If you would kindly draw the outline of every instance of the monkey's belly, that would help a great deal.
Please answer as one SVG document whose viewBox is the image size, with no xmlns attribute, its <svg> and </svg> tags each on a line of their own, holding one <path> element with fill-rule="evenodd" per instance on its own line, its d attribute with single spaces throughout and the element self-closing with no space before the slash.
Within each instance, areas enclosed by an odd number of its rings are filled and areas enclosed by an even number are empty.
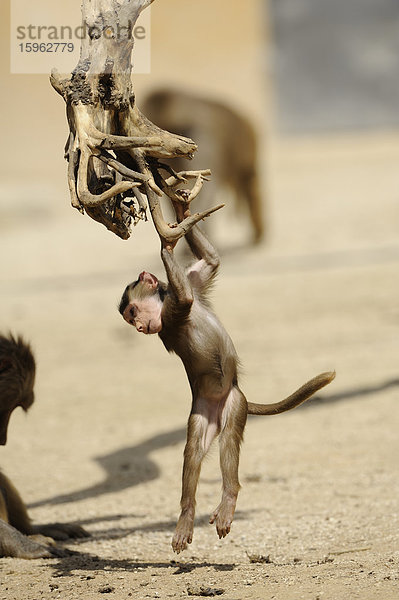
<svg viewBox="0 0 399 600">
<path fill-rule="evenodd" d="M 237 376 L 236 369 L 236 357 L 232 354 L 223 354 L 223 349 L 214 349 L 206 355 L 195 351 L 188 356 L 181 357 L 184 365 L 195 396 L 199 396 L 219 401 L 225 398 L 228 394 Z"/>
<path fill-rule="evenodd" d="M 179 331 L 175 339 L 174 350 L 183 362 L 194 396 L 202 396 L 219 400 L 227 395 L 237 377 L 237 355 L 232 341 L 225 329 L 215 315 L 199 302 L 195 301 L 191 313 L 190 320 Z"/>
</svg>

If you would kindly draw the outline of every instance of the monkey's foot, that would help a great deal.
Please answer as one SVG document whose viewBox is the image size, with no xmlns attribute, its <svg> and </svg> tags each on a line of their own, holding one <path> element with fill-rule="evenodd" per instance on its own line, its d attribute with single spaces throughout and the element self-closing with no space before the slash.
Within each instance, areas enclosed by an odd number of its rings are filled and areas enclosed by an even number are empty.
<svg viewBox="0 0 399 600">
<path fill-rule="evenodd" d="M 34 531 L 43 535 L 48 536 L 56 540 L 66 540 L 70 538 L 79 538 L 90 537 L 90 534 L 80 526 L 76 524 L 62 523 L 52 523 L 54 524 L 40 525 L 34 526 Z"/>
<path fill-rule="evenodd" d="M 12 526 L 0 519 L 0 557 L 11 557 L 27 559 L 61 557 L 69 555 L 70 551 L 54 546 L 54 540 L 42 535 L 32 535 L 28 536 L 23 534 Z"/>
<path fill-rule="evenodd" d="M 181 514 L 178 521 L 172 541 L 172 548 L 177 554 L 186 549 L 188 544 L 192 542 L 193 535 L 194 521 L 194 515 L 189 514 Z"/>
<path fill-rule="evenodd" d="M 212 515 L 209 522 L 211 524 L 215 523 L 216 527 L 217 533 L 220 539 L 225 537 L 230 531 L 234 515 L 236 503 L 236 498 L 231 498 L 227 499 L 223 499 Z"/>
<path fill-rule="evenodd" d="M 30 540 L 32 540 L 38 544 L 40 544 L 46 546 L 55 546 L 55 542 L 53 538 L 40 533 L 36 533 L 28 536 Z"/>
</svg>

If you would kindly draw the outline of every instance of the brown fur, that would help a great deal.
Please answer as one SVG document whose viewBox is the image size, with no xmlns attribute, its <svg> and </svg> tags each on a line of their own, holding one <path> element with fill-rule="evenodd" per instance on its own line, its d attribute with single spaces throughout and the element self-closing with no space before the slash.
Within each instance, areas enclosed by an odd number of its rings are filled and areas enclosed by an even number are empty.
<svg viewBox="0 0 399 600">
<path fill-rule="evenodd" d="M 175 352 L 183 362 L 192 392 L 192 406 L 187 428 L 187 441 L 184 454 L 181 512 L 172 542 L 173 549 L 177 552 L 183 551 L 192 540 L 195 510 L 195 497 L 202 461 L 215 437 L 219 435 L 220 459 L 223 487 L 221 502 L 212 515 L 210 521 L 215 524 L 219 538 L 225 537 L 229 533 L 240 486 L 238 478 L 239 455 L 247 414 L 276 414 L 295 407 L 333 379 L 334 373 L 323 374 L 313 379 L 284 401 L 270 405 L 248 404 L 238 385 L 238 359 L 232 340 L 212 310 L 206 294 L 214 279 L 219 266 L 219 258 L 216 251 L 198 227 L 194 226 L 185 237 L 198 262 L 184 272 L 174 257 L 172 246 L 164 242 L 161 254 L 168 279 L 168 288 L 164 298 L 152 303 L 156 308 L 162 303 L 160 338 L 169 352 Z M 149 327 L 147 320 L 152 320 L 152 313 L 140 313 L 137 288 L 147 285 L 141 281 L 126 287 L 119 309 L 125 320 L 147 334 Z M 178 204 L 175 208 L 179 221 L 187 214 Z M 149 281 L 157 281 L 154 275 L 144 274 Z M 154 286 L 151 293 L 156 296 L 160 291 Z M 159 312 L 158 307 L 154 312 L 154 318 Z"/>
<path fill-rule="evenodd" d="M 51 546 L 52 541 L 42 536 L 49 536 L 55 539 L 66 539 L 70 537 L 81 537 L 89 535 L 80 526 L 71 524 L 62 524 L 58 523 L 36 526 L 32 524 L 27 512 L 25 505 L 18 492 L 9 479 L 0 470 L 0 556 L 6 556 L 24 558 L 35 558 L 61 555 L 61 551 Z M 10 418 L 14 409 L 20 406 L 27 412 L 34 400 L 35 360 L 30 347 L 21 337 L 5 336 L 0 334 L 0 445 L 5 445 L 7 440 L 7 430 Z"/>
</svg>

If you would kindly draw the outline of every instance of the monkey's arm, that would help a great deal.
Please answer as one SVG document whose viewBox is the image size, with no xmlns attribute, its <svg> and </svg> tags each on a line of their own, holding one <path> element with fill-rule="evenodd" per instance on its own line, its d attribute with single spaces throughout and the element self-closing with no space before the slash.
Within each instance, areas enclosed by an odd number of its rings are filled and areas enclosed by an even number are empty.
<svg viewBox="0 0 399 600">
<path fill-rule="evenodd" d="M 176 260 L 172 249 L 168 244 L 162 243 L 161 256 L 165 269 L 170 287 L 177 302 L 180 306 L 190 308 L 193 302 L 193 293 L 191 285 L 187 275 Z"/>
<path fill-rule="evenodd" d="M 220 259 L 217 251 L 210 241 L 198 226 L 199 225 L 195 225 L 186 233 L 185 238 L 192 252 L 198 261 L 188 269 L 187 274 L 192 284 L 196 287 L 200 287 L 208 285 L 212 281 L 216 274 L 220 264 Z M 178 222 L 180 222 L 191 214 L 189 206 L 189 202 L 182 202 L 173 202 L 173 204 Z"/>
<path fill-rule="evenodd" d="M 220 264 L 220 258 L 215 248 L 206 236 L 196 224 L 185 236 L 185 238 L 191 250 L 198 260 L 202 262 L 203 260 L 202 269 L 208 277 L 213 277 L 216 273 Z"/>
<path fill-rule="evenodd" d="M 39 558 L 46 558 L 57 555 L 61 555 L 56 548 L 49 547 L 46 542 L 51 541 L 46 539 L 34 540 L 23 533 L 32 533 L 30 522 L 26 509 L 22 501 L 14 487 L 5 475 L 0 472 L 0 557 L 10 557 L 30 559 Z M 15 528 L 16 523 L 11 524 L 13 519 L 15 520 L 17 515 L 22 532 Z M 15 499 L 17 499 L 17 505 L 15 505 Z"/>
<path fill-rule="evenodd" d="M 33 533 L 31 522 L 24 503 L 17 490 L 8 477 L 4 473 L 0 471 L 0 517 L 8 523 L 23 533 L 29 535 Z"/>
<path fill-rule="evenodd" d="M 32 525 L 24 503 L 17 490 L 10 480 L 4 473 L 0 472 L 0 517 L 23 534 L 30 535 L 36 535 L 38 534 L 58 540 L 65 540 L 69 538 L 76 538 L 89 537 L 89 534 L 80 526 L 76 524 L 60 523 L 56 523 L 44 525 Z"/>
<path fill-rule="evenodd" d="M 199 228 L 195 227 L 189 232 L 185 236 L 191 250 L 199 260 L 189 267 L 187 271 L 187 276 L 190 281 L 192 286 L 203 294 L 205 294 L 207 290 L 212 284 L 218 270 L 220 262 L 218 254 L 210 242 Z"/>
</svg>

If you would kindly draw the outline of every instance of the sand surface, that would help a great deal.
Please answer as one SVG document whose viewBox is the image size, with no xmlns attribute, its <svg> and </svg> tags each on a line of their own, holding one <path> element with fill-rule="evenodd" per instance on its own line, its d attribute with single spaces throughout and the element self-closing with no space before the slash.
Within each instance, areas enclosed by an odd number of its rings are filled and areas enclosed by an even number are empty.
<svg viewBox="0 0 399 600">
<path fill-rule="evenodd" d="M 154 598 L 183 598 L 205 589 L 222 590 L 225 600 L 282 599 L 326 599 L 396 600 L 399 596 L 399 514 L 398 307 L 399 219 L 398 135 L 382 135 L 270 141 L 268 164 L 269 200 L 266 210 L 269 227 L 267 242 L 259 248 L 245 248 L 245 222 L 234 221 L 230 211 L 214 217 L 223 264 L 213 296 L 215 307 L 234 340 L 243 363 L 242 388 L 251 401 L 277 401 L 318 372 L 335 368 L 338 378 L 313 404 L 274 418 L 252 418 L 248 421 L 240 468 L 242 487 L 232 532 L 221 542 L 207 519 L 219 501 L 220 483 L 216 445 L 204 466 L 198 494 L 197 519 L 193 543 L 181 556 L 173 555 L 170 542 L 178 511 L 185 425 L 190 405 L 189 388 L 180 362 L 165 351 L 157 337 L 144 337 L 125 325 L 115 309 L 123 287 L 143 268 L 162 274 L 157 242 L 150 224 L 138 226 L 129 242 L 121 242 L 96 223 L 70 209 L 66 196 L 48 199 L 42 180 L 29 182 L 37 192 L 43 187 L 43 200 L 33 202 L 29 191 L 16 202 L 1 202 L 0 329 L 23 333 L 32 343 L 38 360 L 37 402 L 27 416 L 17 410 L 12 419 L 7 447 L 1 449 L 1 465 L 20 490 L 35 522 L 78 521 L 92 534 L 89 539 L 65 544 L 78 554 L 65 558 L 33 561 L 0 558 L 0 600 L 98 599 L 105 593 L 116 600 Z"/>
</svg>

